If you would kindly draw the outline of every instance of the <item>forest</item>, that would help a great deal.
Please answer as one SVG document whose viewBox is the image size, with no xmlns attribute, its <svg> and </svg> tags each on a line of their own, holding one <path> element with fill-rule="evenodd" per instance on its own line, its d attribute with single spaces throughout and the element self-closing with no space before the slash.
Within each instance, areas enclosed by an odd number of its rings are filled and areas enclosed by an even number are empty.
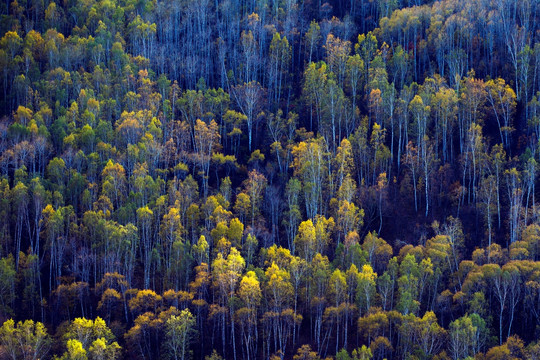
<svg viewBox="0 0 540 360">
<path fill-rule="evenodd" d="M 0 359 L 96 360 L 100 359 L 301 360 L 497 360 L 540 359 L 540 206 L 537 202 L 540 150 L 540 0 L 62 0 L 8 0 L 0 3 Z"/>
</svg>

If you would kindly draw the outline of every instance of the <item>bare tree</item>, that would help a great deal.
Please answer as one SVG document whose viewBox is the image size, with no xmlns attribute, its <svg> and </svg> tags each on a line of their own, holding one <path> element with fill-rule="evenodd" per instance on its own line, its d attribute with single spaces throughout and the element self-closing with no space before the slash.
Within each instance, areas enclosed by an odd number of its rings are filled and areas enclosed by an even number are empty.
<svg viewBox="0 0 540 360">
<path fill-rule="evenodd" d="M 232 92 L 242 113 L 248 117 L 246 121 L 248 129 L 248 135 L 249 151 L 251 152 L 252 148 L 253 128 L 258 118 L 258 114 L 265 100 L 265 91 L 259 83 L 251 80 L 250 82 L 233 88 Z"/>
</svg>

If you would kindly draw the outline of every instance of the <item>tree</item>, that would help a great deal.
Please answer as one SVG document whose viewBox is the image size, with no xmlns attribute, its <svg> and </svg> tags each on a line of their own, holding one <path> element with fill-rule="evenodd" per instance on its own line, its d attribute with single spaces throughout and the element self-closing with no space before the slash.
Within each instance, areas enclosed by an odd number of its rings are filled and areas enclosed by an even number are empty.
<svg viewBox="0 0 540 360">
<path fill-rule="evenodd" d="M 228 239 L 230 239 L 232 246 L 234 246 L 238 248 L 240 248 L 242 244 L 242 240 L 244 233 L 244 224 L 237 218 L 235 218 L 231 220 L 229 224 L 229 228 L 227 234 Z"/>
<path fill-rule="evenodd" d="M 530 255 L 533 260 L 537 261 L 540 255 L 540 226 L 536 224 L 531 224 L 524 229 L 522 233 L 521 239 L 528 243 L 527 249 L 528 249 Z"/>
<path fill-rule="evenodd" d="M 372 266 L 366 264 L 362 267 L 362 271 L 358 273 L 357 298 L 357 302 L 361 311 L 363 309 L 367 313 L 371 307 L 372 301 L 376 294 L 376 284 L 377 274 L 373 272 Z"/>
<path fill-rule="evenodd" d="M 398 289 L 399 298 L 397 306 L 403 315 L 414 314 L 417 312 L 420 304 L 419 300 L 420 284 L 420 273 L 418 264 L 413 254 L 407 254 L 402 261 L 399 268 Z"/>
<path fill-rule="evenodd" d="M 289 271 L 291 275 L 291 282 L 293 286 L 294 290 L 294 307 L 293 307 L 295 319 L 300 319 L 301 315 L 297 315 L 298 309 L 298 304 L 300 288 L 301 284 L 304 280 L 304 276 L 308 269 L 308 265 L 307 261 L 296 256 L 291 259 L 289 266 Z M 293 340 L 296 340 L 297 328 L 299 328 L 301 321 L 298 321 L 295 325 L 293 331 Z"/>
<path fill-rule="evenodd" d="M 346 73 L 347 71 L 346 84 L 350 88 L 351 106 L 351 113 L 355 115 L 353 115 L 353 120 L 357 119 L 356 118 L 356 113 L 358 100 L 358 96 L 362 91 L 361 87 L 362 83 L 362 76 L 365 76 L 364 69 L 364 64 L 362 58 L 357 54 L 348 57 L 346 65 Z M 351 121 L 346 128 L 346 132 L 345 133 L 347 137 L 353 132 L 357 121 Z"/>
<path fill-rule="evenodd" d="M 32 250 L 34 254 L 40 254 L 41 251 L 40 246 L 40 242 L 41 236 L 40 236 L 42 225 L 42 211 L 50 195 L 45 189 L 40 178 L 37 177 L 31 180 L 30 185 L 32 196 L 31 200 L 33 205 L 31 209 L 33 212 L 33 217 L 32 217 L 34 228 L 33 241 L 31 238 L 31 243 L 33 246 Z"/>
<path fill-rule="evenodd" d="M 460 109 L 463 113 L 459 114 L 458 119 L 458 125 L 460 144 L 460 152 L 463 152 L 465 144 L 466 134 L 472 123 L 480 123 L 483 114 L 481 110 L 486 100 L 487 93 L 486 85 L 483 80 L 474 78 L 474 72 L 472 72 L 463 81 L 462 91 L 460 97 L 461 105 Z"/>
<path fill-rule="evenodd" d="M 412 176 L 412 180 L 413 184 L 412 184 L 414 191 L 414 199 L 415 211 L 418 212 L 417 188 L 417 180 L 419 176 L 420 166 L 421 166 L 418 152 L 418 148 L 414 146 L 412 142 L 409 142 L 406 147 L 406 152 L 403 156 L 403 164 L 409 168 Z"/>
<path fill-rule="evenodd" d="M 80 341 L 79 341 L 75 339 L 71 339 L 66 342 L 67 351 L 62 355 L 61 360 L 87 360 L 88 358 L 86 349 L 84 349 Z"/>
<path fill-rule="evenodd" d="M 363 316 L 358 319 L 358 330 L 362 337 L 367 340 L 368 345 L 371 345 L 373 341 L 385 334 L 386 329 L 389 324 L 389 315 L 385 312 L 378 311 L 369 313 Z"/>
<path fill-rule="evenodd" d="M 293 360 L 320 360 L 320 358 L 317 353 L 318 352 L 312 351 L 310 345 L 305 344 L 307 345 L 303 345 L 297 350 L 297 354 L 293 357 Z"/>
<path fill-rule="evenodd" d="M 106 325 L 103 319 L 98 317 L 94 320 L 90 320 L 83 318 L 77 318 L 73 320 L 67 333 L 66 336 L 67 339 L 75 339 L 79 341 L 85 349 L 96 339 L 99 338 L 104 338 L 109 341 L 115 338 L 111 331 Z"/>
<path fill-rule="evenodd" d="M 506 178 L 507 191 L 509 207 L 508 215 L 510 235 L 509 239 L 511 244 L 518 240 L 522 225 L 521 220 L 521 215 L 523 204 L 524 193 L 522 184 L 523 180 L 523 176 L 521 172 L 514 167 L 503 172 Z"/>
<path fill-rule="evenodd" d="M 329 146 L 332 153 L 335 153 L 340 140 L 342 137 L 343 126 L 347 121 L 348 112 L 349 107 L 345 96 L 343 90 L 335 80 L 331 71 L 330 76 L 327 80 L 323 89 L 322 105 L 320 112 L 318 126 L 318 130 Z"/>
<path fill-rule="evenodd" d="M 265 275 L 268 280 L 264 288 L 264 292 L 268 301 L 268 311 L 263 316 L 263 322 L 267 339 L 274 339 L 274 350 L 284 353 L 286 349 L 286 345 L 293 331 L 291 331 L 296 324 L 297 320 L 301 320 L 301 316 L 294 316 L 293 312 L 290 308 L 293 291 L 293 287 L 290 281 L 290 275 L 288 271 L 279 267 L 274 261 L 265 271 Z"/>
<path fill-rule="evenodd" d="M 265 91 L 259 83 L 251 80 L 249 83 L 245 83 L 234 88 L 233 93 L 239 108 L 243 114 L 247 117 L 246 121 L 248 129 L 248 148 L 251 153 L 252 147 L 253 128 L 258 118 L 258 113 L 264 102 Z"/>
<path fill-rule="evenodd" d="M 347 297 L 347 293 L 346 291 L 347 287 L 346 274 L 338 269 L 335 269 L 329 280 L 329 297 L 330 295 L 329 303 L 333 302 L 333 307 L 326 309 L 327 318 L 333 318 L 332 313 L 336 312 L 334 321 L 336 328 L 336 353 L 338 352 L 341 341 L 340 342 L 340 328 L 345 329 L 347 320 L 343 313 L 346 311 L 339 311 L 348 307 L 346 303 Z M 347 333 L 345 331 L 341 336 L 346 337 Z M 344 343 L 347 340 L 343 340 Z"/>
<path fill-rule="evenodd" d="M 419 339 L 419 343 L 420 347 L 424 354 L 428 356 L 436 354 L 441 350 L 446 339 L 446 331 L 437 323 L 437 319 L 435 315 L 432 311 L 429 311 L 424 314 L 418 325 L 420 334 Z"/>
<path fill-rule="evenodd" d="M 50 256 L 49 267 L 50 276 L 49 287 L 50 292 L 60 284 L 60 279 L 64 268 L 65 254 L 69 244 L 68 241 L 73 230 L 73 226 L 75 215 L 74 209 L 71 205 L 63 207 L 59 207 L 56 211 L 50 203 L 42 210 L 43 214 L 44 228 L 47 242 L 46 245 L 48 247 Z"/>
<path fill-rule="evenodd" d="M 244 70 L 242 75 L 245 82 L 249 82 L 255 80 L 256 76 L 259 59 L 257 57 L 257 53 L 260 46 L 257 41 L 254 34 L 253 34 L 252 30 L 247 31 L 243 30 L 241 35 L 241 39 L 242 59 L 244 63 Z"/>
<path fill-rule="evenodd" d="M 392 248 L 384 239 L 380 238 L 376 232 L 369 232 L 364 239 L 364 241 L 362 244 L 362 249 L 367 252 L 368 258 L 369 263 L 376 269 L 384 269 L 392 255 Z"/>
<path fill-rule="evenodd" d="M 290 65 L 292 50 L 286 35 L 282 37 L 277 31 L 273 36 L 270 44 L 269 53 L 270 59 L 268 72 L 270 81 L 269 88 L 271 88 L 272 98 L 275 106 L 278 105 L 281 98 L 282 88 L 287 85 L 287 80 L 288 69 Z"/>
<path fill-rule="evenodd" d="M 124 168 L 120 163 L 115 163 L 111 160 L 109 160 L 103 170 L 102 173 L 103 180 L 102 187 L 103 192 L 111 199 L 113 199 L 116 208 L 118 209 L 122 202 L 125 195 L 126 188 L 127 182 L 126 177 L 126 173 Z"/>
<path fill-rule="evenodd" d="M 364 213 L 363 209 L 359 209 L 354 203 L 350 203 L 346 200 L 342 200 L 339 204 L 338 214 L 337 221 L 337 226 L 339 230 L 338 245 L 342 235 L 344 237 L 352 231 L 359 228 L 363 223 L 363 219 Z"/>
<path fill-rule="evenodd" d="M 481 335 L 481 331 L 483 330 L 481 322 L 484 321 L 480 318 L 474 318 L 476 323 L 473 323 L 473 317 L 469 316 L 464 316 L 454 321 L 450 324 L 449 337 L 450 342 L 449 346 L 452 356 L 452 358 L 456 360 L 465 358 L 469 356 L 473 356 L 477 351 L 477 345 Z"/>
<path fill-rule="evenodd" d="M 145 290 L 150 288 L 150 279 L 151 263 L 152 259 L 151 254 L 154 247 L 154 240 L 151 231 L 152 222 L 153 218 L 153 211 L 148 208 L 148 206 L 145 206 L 137 209 L 137 218 L 140 231 L 140 235 L 142 247 L 143 263 L 144 273 L 143 282 Z"/>
<path fill-rule="evenodd" d="M 160 233 L 164 250 L 164 259 L 167 270 L 172 267 L 174 257 L 173 248 L 184 245 L 182 236 L 185 230 L 182 225 L 179 211 L 176 207 L 171 207 L 168 213 L 164 215 L 161 224 L 161 229 Z M 181 274 L 175 274 L 170 277 L 177 277 Z M 175 281 L 171 281 L 172 284 Z"/>
<path fill-rule="evenodd" d="M 324 151 L 325 145 L 323 138 L 319 138 L 308 142 L 301 142 L 296 146 L 293 147 L 292 153 L 294 157 L 293 166 L 295 171 L 295 175 L 301 178 L 302 182 L 306 211 L 308 218 L 314 219 L 316 215 L 321 213 L 323 196 L 322 192 L 325 179 L 325 173 L 327 168 L 327 164 Z"/>
<path fill-rule="evenodd" d="M 89 348 L 90 359 L 97 360 L 116 359 L 120 357 L 121 347 L 115 342 L 109 345 L 107 343 L 106 339 L 102 338 L 97 338 L 92 344 Z"/>
<path fill-rule="evenodd" d="M 0 343 L 5 350 L 7 358 L 16 359 L 37 359 L 44 358 L 48 353 L 50 349 L 52 341 L 49 336 L 45 327 L 42 323 L 31 320 L 20 321 L 15 325 L 13 318 L 4 322 L 0 330 Z"/>
<path fill-rule="evenodd" d="M 200 174 L 202 178 L 204 199 L 206 200 L 208 193 L 208 185 L 210 166 L 212 155 L 219 147 L 219 143 L 220 135 L 218 129 L 218 124 L 212 119 L 209 124 L 197 119 L 194 128 L 194 148 L 195 152 L 193 156 L 194 163 L 199 166 L 200 170 L 199 174 Z"/>
<path fill-rule="evenodd" d="M 205 359 L 206 360 L 223 360 L 223 358 L 219 355 L 215 349 L 213 349 L 212 354 L 210 356 L 206 356 Z"/>
<path fill-rule="evenodd" d="M 114 340 L 114 336 L 112 332 L 107 326 L 103 319 L 98 317 L 94 320 L 90 320 L 83 318 L 76 318 L 70 325 L 65 335 L 67 350 L 61 358 L 73 360 L 76 359 L 86 359 L 89 352 L 90 354 L 90 359 L 117 359 L 120 355 L 121 347 Z"/>
<path fill-rule="evenodd" d="M 47 166 L 47 173 L 49 177 L 56 185 L 56 190 L 60 192 L 64 190 L 63 188 L 65 185 L 66 165 L 64 160 L 60 158 L 53 158 Z"/>
<path fill-rule="evenodd" d="M 163 297 L 152 290 L 146 289 L 136 291 L 134 296 L 129 299 L 128 304 L 129 309 L 132 313 L 134 317 L 145 313 L 146 312 L 156 312 L 161 305 Z"/>
<path fill-rule="evenodd" d="M 509 151 L 510 149 L 510 139 L 509 134 L 515 129 L 513 129 L 511 120 L 516 108 L 516 95 L 513 89 L 509 85 L 508 86 L 502 78 L 496 78 L 498 79 L 488 81 L 486 84 L 487 94 L 487 98 L 492 108 L 495 118 L 497 122 L 502 143 L 504 148 Z"/>
<path fill-rule="evenodd" d="M 309 28 L 305 36 L 306 48 L 306 52 L 309 54 L 308 59 L 308 63 L 311 63 L 313 55 L 318 51 L 318 43 L 321 37 L 320 34 L 321 31 L 320 26 L 314 19 L 310 24 Z"/>
<path fill-rule="evenodd" d="M 299 224 L 298 233 L 294 241 L 295 247 L 302 258 L 309 262 L 310 262 L 315 254 L 316 238 L 316 234 L 315 227 L 310 219 Z"/>
<path fill-rule="evenodd" d="M 328 290 L 328 281 L 330 277 L 330 269 L 328 257 L 323 256 L 319 253 L 317 253 L 311 262 L 311 273 L 312 275 L 310 283 L 310 290 L 311 292 L 309 301 L 311 302 L 312 312 L 314 317 L 313 328 L 314 338 L 318 348 L 322 349 L 322 341 L 321 337 L 322 333 L 323 317 L 326 306 L 326 294 Z"/>
<path fill-rule="evenodd" d="M 451 159 L 453 146 L 452 139 L 457 113 L 458 107 L 458 97 L 454 89 L 443 87 L 434 94 L 431 103 L 431 110 L 435 115 L 435 124 L 439 130 L 435 131 L 435 135 L 439 140 L 439 135 L 442 142 L 442 162 L 445 163 Z"/>
<path fill-rule="evenodd" d="M 28 212 L 29 202 L 28 188 L 24 183 L 19 182 L 13 187 L 12 192 L 13 200 L 12 200 L 17 216 L 16 216 L 15 239 L 15 252 L 16 256 L 15 263 L 15 268 L 18 269 L 19 265 L 19 254 L 21 250 L 22 233 L 23 227 L 27 227 L 30 236 L 29 216 Z"/>
<path fill-rule="evenodd" d="M 262 298 L 262 294 L 259 281 L 254 271 L 248 271 L 246 275 L 242 278 L 238 292 L 239 297 L 244 302 L 245 307 L 238 310 L 236 314 L 240 321 L 242 330 L 242 341 L 245 345 L 246 353 L 247 358 L 248 356 L 256 354 L 258 334 L 257 325 L 257 312 Z"/>
<path fill-rule="evenodd" d="M 496 210 L 496 181 L 494 175 L 491 175 L 481 180 L 479 196 L 481 204 L 481 210 L 484 215 L 485 222 L 487 226 L 488 240 L 488 246 L 491 246 L 492 242 L 493 216 Z"/>
<path fill-rule="evenodd" d="M 231 339 L 233 346 L 233 354 L 236 359 L 236 347 L 235 328 L 234 309 L 232 300 L 235 294 L 238 281 L 245 266 L 245 261 L 236 248 L 232 247 L 229 254 L 225 260 L 222 254 L 218 253 L 217 257 L 212 264 L 212 272 L 214 280 L 214 286 L 218 289 L 220 298 L 220 304 L 224 307 L 229 306 L 229 318 L 231 322 Z M 222 344 L 225 348 L 225 318 L 223 313 L 222 322 Z"/>
<path fill-rule="evenodd" d="M 4 314 L 12 314 L 13 312 L 14 302 L 16 298 L 15 291 L 15 279 L 16 271 L 13 256 L 10 254 L 9 256 L 0 259 L 0 308 Z"/>
<path fill-rule="evenodd" d="M 366 34 L 362 34 L 358 35 L 358 41 L 354 46 L 356 53 L 360 55 L 364 65 L 364 74 L 369 74 L 370 66 L 372 61 L 374 57 L 378 46 L 378 42 L 376 37 L 371 31 Z M 367 85 L 364 89 L 366 96 L 369 90 L 368 90 Z M 364 77 L 364 87 L 368 79 Z"/>
<path fill-rule="evenodd" d="M 251 203 L 251 199 L 249 195 L 243 192 L 242 192 L 237 195 L 236 200 L 234 207 L 235 214 L 237 215 L 242 223 L 244 223 L 248 220 L 248 216 L 253 208 L 252 204 Z"/>
<path fill-rule="evenodd" d="M 304 73 L 304 78 L 303 93 L 307 103 L 308 103 L 310 110 L 310 131 L 314 131 L 313 122 L 313 114 L 315 111 L 316 119 L 316 125 L 321 127 L 322 117 L 322 109 L 328 77 L 327 68 L 326 64 L 323 62 L 318 63 L 310 63 Z"/>
<path fill-rule="evenodd" d="M 195 332 L 194 328 L 195 324 L 195 318 L 188 309 L 183 309 L 178 316 L 172 315 L 166 322 L 166 326 L 167 346 L 169 350 L 170 358 L 177 360 L 178 359 L 182 359 L 182 360 L 190 358 L 191 352 L 189 349 L 190 343 Z"/>
<path fill-rule="evenodd" d="M 260 205 L 262 201 L 262 196 L 263 192 L 267 185 L 267 181 L 264 175 L 260 173 L 255 170 L 249 172 L 248 178 L 244 184 L 247 195 L 248 193 L 251 204 L 251 226 L 253 229 L 255 222 L 255 218 L 259 213 Z"/>
<path fill-rule="evenodd" d="M 291 178 L 288 182 L 286 188 L 286 199 L 288 207 L 288 210 L 285 214 L 285 218 L 283 221 L 286 227 L 288 246 L 292 253 L 295 253 L 295 240 L 298 229 L 298 225 L 301 219 L 301 215 L 299 205 L 299 196 L 301 188 L 301 184 L 299 180 L 295 178 Z"/>
</svg>

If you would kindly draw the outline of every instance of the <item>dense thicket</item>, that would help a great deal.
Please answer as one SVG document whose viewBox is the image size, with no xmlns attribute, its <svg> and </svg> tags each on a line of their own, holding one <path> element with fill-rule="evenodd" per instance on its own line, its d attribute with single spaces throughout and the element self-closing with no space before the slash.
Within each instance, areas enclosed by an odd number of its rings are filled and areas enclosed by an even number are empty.
<svg viewBox="0 0 540 360">
<path fill-rule="evenodd" d="M 540 353 L 540 209 L 536 204 L 540 125 L 540 4 L 539 0 L 345 1 L 71 0 L 61 2 L 9 0 L 0 4 L 0 88 L 0 359 L 60 358 L 65 359 L 167 358 L 182 359 L 384 359 L 539 359 Z"/>
</svg>

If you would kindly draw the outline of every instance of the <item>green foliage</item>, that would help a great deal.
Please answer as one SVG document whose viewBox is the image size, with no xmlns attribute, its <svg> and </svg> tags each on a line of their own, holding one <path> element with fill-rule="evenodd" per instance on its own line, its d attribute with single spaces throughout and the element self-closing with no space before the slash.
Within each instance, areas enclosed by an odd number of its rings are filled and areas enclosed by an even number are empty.
<svg viewBox="0 0 540 360">
<path fill-rule="evenodd" d="M 2 258 L 0 260 L 0 304 L 2 312 L 6 314 L 9 314 L 13 313 L 13 307 L 15 299 L 15 274 L 16 276 L 15 264 L 13 256 L 9 255 L 8 257 Z"/>
<path fill-rule="evenodd" d="M 48 353 L 50 349 L 52 341 L 43 323 L 35 322 L 31 320 L 20 321 L 15 325 L 13 318 L 4 322 L 0 330 L 0 343 L 6 352 L 6 355 L 13 359 L 37 359 L 45 357 Z"/>
<path fill-rule="evenodd" d="M 538 1 L 272 1 L 185 1 L 173 4 L 144 0 L 117 0 L 48 2 L 12 0 L 0 3 L 0 316 L 0 358 L 114 359 L 118 358 L 299 359 L 393 359 L 536 358 L 540 313 L 540 225 L 536 198 L 540 128 L 540 50 Z M 58 335 L 51 341 L 46 329 Z"/>
<path fill-rule="evenodd" d="M 173 359 L 182 359 L 182 360 L 191 358 L 191 352 L 189 349 L 190 343 L 195 332 L 194 328 L 195 324 L 195 318 L 187 308 L 181 311 L 179 316 L 172 315 L 166 322 L 166 330 L 168 354 Z"/>
</svg>

